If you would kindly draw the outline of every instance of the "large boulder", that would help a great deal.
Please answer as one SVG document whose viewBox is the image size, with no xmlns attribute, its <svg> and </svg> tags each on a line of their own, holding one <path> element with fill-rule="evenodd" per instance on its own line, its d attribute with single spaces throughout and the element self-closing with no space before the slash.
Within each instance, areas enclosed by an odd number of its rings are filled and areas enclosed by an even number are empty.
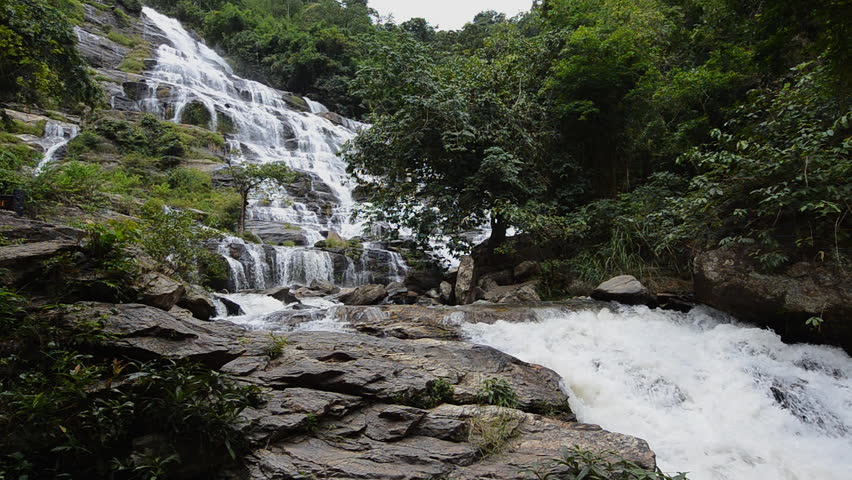
<svg viewBox="0 0 852 480">
<path fill-rule="evenodd" d="M 527 260 L 517 265 L 513 270 L 513 277 L 515 282 L 523 282 L 539 276 L 542 272 L 540 263 L 535 261 Z"/>
<path fill-rule="evenodd" d="M 140 303 L 158 308 L 165 311 L 169 311 L 184 295 L 186 291 L 186 286 L 162 274 L 155 272 L 148 272 L 138 277 L 134 283 L 134 289 L 141 295 Z"/>
<path fill-rule="evenodd" d="M 284 223 L 254 220 L 246 222 L 246 228 L 263 240 L 264 244 L 275 245 L 284 245 L 291 244 L 295 246 L 308 246 L 308 240 L 305 232 L 299 228 Z"/>
<path fill-rule="evenodd" d="M 528 283 L 524 284 L 503 286 L 497 286 L 485 292 L 483 296 L 484 300 L 495 303 L 511 304 L 537 302 L 541 301 L 535 287 L 535 283 Z"/>
<path fill-rule="evenodd" d="M 196 361 L 217 369 L 246 352 L 246 348 L 240 341 L 245 332 L 236 326 L 223 322 L 204 322 L 182 315 L 177 316 L 150 306 L 134 304 L 83 303 L 71 310 L 62 318 L 70 324 L 95 320 L 104 324 L 103 330 L 112 337 L 98 346 L 136 360 L 146 361 L 161 358 Z"/>
<path fill-rule="evenodd" d="M 333 295 L 338 293 L 341 291 L 340 287 L 335 285 L 330 282 L 319 280 L 313 280 L 310 285 L 310 289 L 319 292 L 324 295 Z"/>
<path fill-rule="evenodd" d="M 387 297 L 388 293 L 384 285 L 371 284 L 357 287 L 352 291 L 340 296 L 339 300 L 346 305 L 375 305 L 379 303 Z"/>
<path fill-rule="evenodd" d="M 216 315 L 216 306 L 210 294 L 202 288 L 197 286 L 188 287 L 183 297 L 177 302 L 177 306 L 187 310 L 196 318 L 202 320 L 208 320 Z"/>
<path fill-rule="evenodd" d="M 299 298 L 292 293 L 288 287 L 277 287 L 263 291 L 264 294 L 273 298 L 280 301 L 285 304 L 298 303 L 300 302 Z"/>
<path fill-rule="evenodd" d="M 629 275 L 622 275 L 611 279 L 601 284 L 591 293 L 591 297 L 596 300 L 605 301 L 614 301 L 628 305 L 645 305 L 653 307 L 657 305 L 655 298 L 645 286 L 634 277 Z"/>
<path fill-rule="evenodd" d="M 442 281 L 439 286 L 440 296 L 441 301 L 446 304 L 450 303 L 453 299 L 453 285 L 446 281 Z"/>
<path fill-rule="evenodd" d="M 469 304 L 476 300 L 475 295 L 475 266 L 473 257 L 469 256 L 463 256 L 459 265 L 455 288 L 455 294 L 457 303 L 464 305 Z"/>
<path fill-rule="evenodd" d="M 852 353 L 852 270 L 817 263 L 799 262 L 778 273 L 762 273 L 751 257 L 730 247 L 703 253 L 694 259 L 694 284 L 696 300 L 729 313 L 742 320 L 774 329 L 785 341 L 796 342 L 825 343 L 839 346 Z M 817 328 L 805 324 L 807 320 L 817 316 L 825 321 Z"/>
</svg>

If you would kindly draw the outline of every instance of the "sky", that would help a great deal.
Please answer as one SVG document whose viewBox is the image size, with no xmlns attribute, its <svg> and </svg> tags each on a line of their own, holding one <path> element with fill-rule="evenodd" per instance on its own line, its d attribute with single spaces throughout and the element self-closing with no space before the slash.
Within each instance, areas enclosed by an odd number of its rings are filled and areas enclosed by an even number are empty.
<svg viewBox="0 0 852 480">
<path fill-rule="evenodd" d="M 369 6 L 375 9 L 384 16 L 392 13 L 397 23 L 401 23 L 413 17 L 423 17 L 432 25 L 444 30 L 458 29 L 471 20 L 479 11 L 494 10 L 507 14 L 509 18 L 522 11 L 528 11 L 532 4 L 532 0 L 368 0 Z"/>
</svg>

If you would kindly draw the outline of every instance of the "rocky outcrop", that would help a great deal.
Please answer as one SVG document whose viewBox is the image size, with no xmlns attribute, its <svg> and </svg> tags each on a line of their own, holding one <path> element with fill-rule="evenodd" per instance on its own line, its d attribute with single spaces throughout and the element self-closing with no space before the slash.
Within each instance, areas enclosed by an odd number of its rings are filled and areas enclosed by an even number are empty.
<svg viewBox="0 0 852 480">
<path fill-rule="evenodd" d="M 461 259 L 458 270 L 455 287 L 455 294 L 457 302 L 462 305 L 471 303 L 476 300 L 475 283 L 475 265 L 473 257 L 466 256 Z"/>
<path fill-rule="evenodd" d="M 573 421 L 557 375 L 549 369 L 526 363 L 488 347 L 424 337 L 406 340 L 382 336 L 327 332 L 292 332 L 276 341 L 268 333 L 245 331 L 227 322 L 203 322 L 141 305 L 79 304 L 63 317 L 67 323 L 98 320 L 111 336 L 97 347 L 140 361 L 161 358 L 198 360 L 227 374 L 238 381 L 262 387 L 263 402 L 243 412 L 243 430 L 250 443 L 249 452 L 238 467 L 222 474 L 225 478 L 262 479 L 321 476 L 386 480 L 403 478 L 428 480 L 438 477 L 473 479 L 517 479 L 521 471 L 558 457 L 566 445 L 602 452 L 613 452 L 646 467 L 655 466 L 655 456 L 644 441 Z M 516 391 L 520 404 L 516 410 L 477 404 L 477 393 L 485 380 L 502 379 Z M 493 321 L 506 318 L 505 308 L 478 306 L 438 309 L 439 316 L 456 312 Z M 437 309 L 386 306 L 382 307 L 342 307 L 353 312 L 375 312 L 380 318 L 411 311 L 405 321 Z M 498 430 L 502 432 L 499 446 L 485 442 Z M 274 340 L 279 348 L 273 356 L 268 348 Z"/>
<path fill-rule="evenodd" d="M 372 284 L 357 287 L 351 291 L 340 296 L 339 299 L 344 305 L 374 305 L 379 303 L 387 297 L 388 293 L 384 285 Z"/>
<path fill-rule="evenodd" d="M 210 295 L 201 287 L 193 286 L 186 289 L 184 296 L 177 302 L 177 306 L 187 310 L 191 313 L 193 317 L 202 320 L 208 320 L 216 315 L 216 307 L 214 302 Z"/>
<path fill-rule="evenodd" d="M 503 286 L 497 286 L 490 289 L 484 293 L 483 300 L 494 303 L 512 304 L 521 303 L 538 302 L 541 300 L 535 288 L 535 283 L 531 282 L 526 284 Z"/>
<path fill-rule="evenodd" d="M 298 303 L 300 302 L 299 298 L 290 292 L 290 287 L 279 287 L 277 288 L 268 289 L 262 293 L 275 299 L 280 301 L 285 304 Z"/>
<path fill-rule="evenodd" d="M 614 301 L 628 305 L 646 305 L 652 307 L 656 306 L 657 303 L 655 298 L 645 286 L 634 277 L 629 275 L 623 275 L 611 279 L 598 286 L 591 294 L 591 298 L 602 301 Z"/>
<path fill-rule="evenodd" d="M 134 284 L 133 288 L 141 295 L 140 303 L 158 308 L 167 311 L 174 307 L 181 298 L 183 298 L 186 291 L 185 285 L 157 272 L 149 272 L 138 277 Z"/>
<path fill-rule="evenodd" d="M 729 313 L 740 319 L 774 329 L 785 341 L 798 342 L 825 343 L 839 346 L 852 353 L 852 271 L 817 263 L 799 262 L 778 273 L 761 273 L 751 258 L 732 249 L 720 249 L 700 254 L 694 261 L 694 284 L 696 300 Z M 810 317 L 820 317 L 825 321 L 817 328 L 805 324 Z"/>
<path fill-rule="evenodd" d="M 308 246 L 307 236 L 300 228 L 285 224 L 280 223 L 254 220 L 249 220 L 246 225 L 247 229 L 262 239 L 265 244 L 276 245 Z"/>
</svg>

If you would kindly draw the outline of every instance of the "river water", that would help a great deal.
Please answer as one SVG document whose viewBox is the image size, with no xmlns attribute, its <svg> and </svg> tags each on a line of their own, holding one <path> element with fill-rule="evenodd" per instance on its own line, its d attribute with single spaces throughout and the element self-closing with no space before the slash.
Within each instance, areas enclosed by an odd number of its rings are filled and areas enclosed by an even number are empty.
<svg viewBox="0 0 852 480">
<path fill-rule="evenodd" d="M 845 352 L 832 347 L 784 344 L 773 332 L 742 324 L 703 306 L 687 314 L 636 307 L 613 307 L 608 309 L 568 313 L 556 311 L 541 313 L 539 323 L 470 324 L 463 327 L 470 341 L 494 347 L 528 362 L 544 365 L 560 374 L 571 397 L 571 405 L 580 420 L 646 439 L 658 456 L 660 467 L 667 472 L 689 471 L 691 480 L 815 480 L 852 479 L 852 360 Z"/>
</svg>

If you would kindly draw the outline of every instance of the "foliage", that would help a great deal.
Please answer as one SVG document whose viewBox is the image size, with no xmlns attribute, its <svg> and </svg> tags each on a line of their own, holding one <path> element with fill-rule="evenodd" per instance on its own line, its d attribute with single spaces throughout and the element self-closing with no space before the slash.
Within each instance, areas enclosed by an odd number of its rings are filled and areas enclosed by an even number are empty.
<svg viewBox="0 0 852 480">
<path fill-rule="evenodd" d="M 518 428 L 523 418 L 521 413 L 510 411 L 486 412 L 482 410 L 468 420 L 468 441 L 477 447 L 480 456 L 484 458 L 501 453 L 507 444 L 517 433 Z"/>
<path fill-rule="evenodd" d="M 260 165 L 248 164 L 238 164 L 230 163 L 228 167 L 222 171 L 232 179 L 232 184 L 241 197 L 241 209 L 236 232 L 242 234 L 245 230 L 246 212 L 249 194 L 266 182 L 279 185 L 291 183 L 297 178 L 297 174 L 282 163 L 273 163 Z"/>
<path fill-rule="evenodd" d="M 487 379 L 481 384 L 477 394 L 477 401 L 483 405 L 492 405 L 509 408 L 517 408 L 520 403 L 516 392 L 509 382 L 503 379 Z"/>
<path fill-rule="evenodd" d="M 74 7 L 71 2 L 53 2 L 46 0 L 1 0 L 0 5 L 0 99 L 7 101 L 13 100 L 49 106 L 74 105 L 78 102 L 93 104 L 99 96 L 99 92 L 76 48 L 76 38 L 68 17 L 69 9 Z"/>
<path fill-rule="evenodd" d="M 277 336 L 270 332 L 269 337 L 271 343 L 266 348 L 264 351 L 267 356 L 271 359 L 275 359 L 279 358 L 283 355 L 284 347 L 291 343 L 287 337 Z"/>
<path fill-rule="evenodd" d="M 651 470 L 623 458 L 614 452 L 593 452 L 582 449 L 578 446 L 563 449 L 563 458 L 553 461 L 550 465 L 526 471 L 531 473 L 539 480 L 584 480 L 687 480 L 686 473 L 680 473 L 674 476 L 665 475 L 659 468 Z"/>
<path fill-rule="evenodd" d="M 220 237 L 219 233 L 198 223 L 190 212 L 166 208 L 161 204 L 152 201 L 143 208 L 143 234 L 140 241 L 143 250 L 158 262 L 161 269 L 190 283 L 204 283 L 202 276 L 206 265 L 214 264 L 212 258 L 217 255 L 203 246 L 209 241 Z"/>
</svg>

